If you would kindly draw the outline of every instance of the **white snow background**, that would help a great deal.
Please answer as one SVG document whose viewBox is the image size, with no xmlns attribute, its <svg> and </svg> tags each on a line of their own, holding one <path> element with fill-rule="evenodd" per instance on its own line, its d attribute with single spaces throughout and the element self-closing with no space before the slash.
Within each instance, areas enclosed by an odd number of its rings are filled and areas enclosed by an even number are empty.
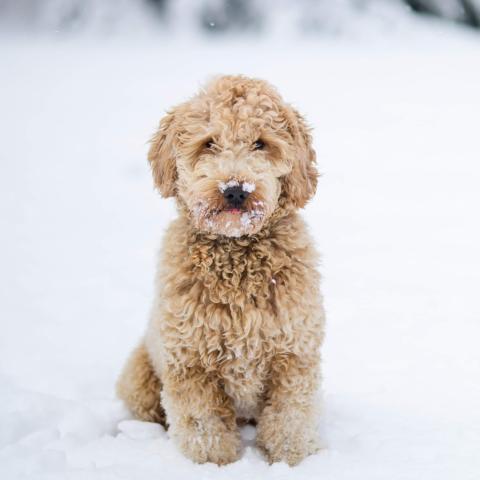
<svg viewBox="0 0 480 480">
<path fill-rule="evenodd" d="M 1 37 L 0 48 L 0 479 L 253 479 L 478 480 L 480 476 L 480 151 L 480 36 L 456 28 L 414 21 L 400 31 L 338 38 L 281 36 L 211 40 L 163 36 L 96 38 Z M 320 431 L 324 449 L 294 468 L 281 464 L 269 466 L 254 446 L 254 427 L 244 428 L 245 450 L 240 461 L 227 466 L 195 465 L 182 456 L 161 426 L 134 421 L 113 394 L 114 382 L 127 356 L 143 332 L 152 298 L 155 256 L 163 230 L 175 214 L 173 203 L 155 194 L 146 158 L 146 142 L 166 108 L 189 97 L 209 76 L 216 73 L 242 73 L 269 79 L 308 119 L 313 127 L 321 177 L 317 195 L 304 212 L 322 255 L 323 288 L 328 316 L 327 337 L 323 350 L 324 402 Z"/>
</svg>

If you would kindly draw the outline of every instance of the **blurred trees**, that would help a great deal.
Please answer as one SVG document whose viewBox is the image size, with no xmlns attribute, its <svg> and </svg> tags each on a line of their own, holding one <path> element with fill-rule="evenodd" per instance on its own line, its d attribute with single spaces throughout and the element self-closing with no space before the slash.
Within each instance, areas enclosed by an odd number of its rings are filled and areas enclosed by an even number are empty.
<svg viewBox="0 0 480 480">
<path fill-rule="evenodd" d="M 30 29 L 69 31 L 87 28 L 109 31 L 114 28 L 134 25 L 138 28 L 147 23 L 154 28 L 180 28 L 179 25 L 211 32 L 223 32 L 256 31 L 267 25 L 281 23 L 281 28 L 288 27 L 303 31 L 319 31 L 336 29 L 359 16 L 382 16 L 387 8 L 390 18 L 410 13 L 432 16 L 449 20 L 475 28 L 480 28 L 480 0 L 0 0 L 0 27 L 17 25 Z"/>
<path fill-rule="evenodd" d="M 302 12 L 303 17 L 309 19 L 308 25 L 315 21 L 315 17 L 322 13 L 326 15 L 340 8 L 348 8 L 348 4 L 357 11 L 369 7 L 374 3 L 381 4 L 394 3 L 403 4 L 414 13 L 425 14 L 453 21 L 476 28 L 480 28 L 480 0 L 343 0 L 332 2 L 328 0 L 291 0 L 290 3 L 296 3 Z M 257 29 L 260 25 L 262 16 L 267 16 L 275 9 L 285 7 L 288 1 L 277 0 L 276 2 L 270 2 L 263 0 L 203 0 L 201 9 L 200 22 L 206 30 L 217 31 L 252 29 Z M 166 4 L 168 0 L 145 0 L 150 2 Z M 337 3 L 336 7 L 332 9 L 332 3 Z M 324 22 L 319 22 L 320 27 Z M 313 18 L 309 16 L 313 13 Z"/>
<path fill-rule="evenodd" d="M 480 2 L 473 0 L 404 0 L 407 5 L 415 12 L 432 15 L 453 20 L 460 23 L 476 28 L 480 28 Z"/>
<path fill-rule="evenodd" d="M 261 24 L 261 14 L 257 6 L 250 0 L 219 0 L 215 1 L 205 1 L 201 9 L 200 21 L 203 28 L 210 31 L 222 31 L 231 30 L 242 31 L 252 29 L 258 30 Z"/>
</svg>

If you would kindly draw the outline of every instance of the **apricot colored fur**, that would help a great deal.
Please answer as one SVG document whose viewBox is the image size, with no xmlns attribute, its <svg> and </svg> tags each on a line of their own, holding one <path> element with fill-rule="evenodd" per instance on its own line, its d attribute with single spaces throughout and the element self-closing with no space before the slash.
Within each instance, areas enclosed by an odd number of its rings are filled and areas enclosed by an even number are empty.
<svg viewBox="0 0 480 480">
<path fill-rule="evenodd" d="M 298 211 L 315 193 L 317 177 L 310 133 L 301 116 L 279 96 L 275 89 L 265 82 L 240 76 L 218 77 L 190 100 L 174 108 L 165 116 L 152 140 L 149 157 L 156 185 L 162 195 L 176 197 L 179 216 L 166 231 L 159 261 L 155 299 L 146 335 L 129 360 L 118 383 L 118 393 L 138 419 L 169 423 L 169 433 L 186 456 L 197 462 L 224 464 L 237 460 L 241 453 L 241 442 L 236 421 L 242 418 L 257 421 L 257 443 L 270 462 L 285 461 L 293 466 L 318 449 L 315 425 L 315 395 L 319 381 L 320 348 L 323 337 L 324 318 L 315 248 Z M 222 192 L 228 183 L 242 186 L 249 194 L 243 215 L 227 210 Z M 264 148 L 256 148 L 258 138 L 265 144 Z"/>
</svg>

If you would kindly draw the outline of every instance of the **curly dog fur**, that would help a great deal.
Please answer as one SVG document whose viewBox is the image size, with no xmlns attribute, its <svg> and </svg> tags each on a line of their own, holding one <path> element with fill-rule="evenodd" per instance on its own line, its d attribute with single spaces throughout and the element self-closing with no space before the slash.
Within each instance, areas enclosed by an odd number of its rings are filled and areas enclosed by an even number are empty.
<svg viewBox="0 0 480 480">
<path fill-rule="evenodd" d="M 241 76 L 224 76 L 212 81 L 193 98 L 168 112 L 152 140 L 149 157 L 156 186 L 164 197 L 175 196 L 180 216 L 168 228 L 163 242 L 156 281 L 156 297 L 145 337 L 129 359 L 117 385 L 118 394 L 138 419 L 168 424 L 171 436 L 185 455 L 194 461 L 224 464 L 237 460 L 242 451 L 237 422 L 240 418 L 257 421 L 257 443 L 270 462 L 285 461 L 293 465 L 317 450 L 314 397 L 319 381 L 320 347 L 323 339 L 324 317 L 317 267 L 317 255 L 303 221 L 297 212 L 316 192 L 317 176 L 310 132 L 302 117 L 266 82 Z M 233 186 L 240 188 L 247 197 L 242 209 L 227 207 L 225 190 Z"/>
</svg>

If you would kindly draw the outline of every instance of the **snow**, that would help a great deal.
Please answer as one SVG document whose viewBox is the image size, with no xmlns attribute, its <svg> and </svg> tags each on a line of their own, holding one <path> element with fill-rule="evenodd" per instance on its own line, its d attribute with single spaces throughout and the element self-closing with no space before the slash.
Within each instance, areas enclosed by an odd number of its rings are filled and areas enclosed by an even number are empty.
<svg viewBox="0 0 480 480">
<path fill-rule="evenodd" d="M 255 189 L 256 187 L 254 183 L 250 182 L 243 182 L 242 185 L 242 190 L 246 192 L 252 193 Z"/>
<path fill-rule="evenodd" d="M 219 182 L 218 186 L 219 190 L 223 193 L 227 188 L 240 186 L 240 182 L 236 179 L 232 179 L 226 182 Z M 251 182 L 245 182 L 245 181 L 241 183 L 242 189 L 243 191 L 251 193 L 255 190 L 255 184 Z"/>
<path fill-rule="evenodd" d="M 480 38 L 460 31 L 412 24 L 410 32 L 370 39 L 268 39 L 209 41 L 166 43 L 163 38 L 92 40 L 11 39 L 1 42 L 0 253 L 0 477 L 4 479 L 258 479 L 479 479 L 480 403 L 479 303 L 480 261 L 478 125 L 480 100 Z M 322 255 L 323 289 L 328 314 L 327 339 L 323 350 L 324 394 L 320 432 L 324 449 L 293 469 L 284 464 L 268 465 L 254 446 L 254 427 L 242 429 L 245 447 L 241 460 L 230 466 L 194 465 L 179 453 L 161 426 L 133 421 L 113 393 L 114 382 L 128 354 L 143 333 L 152 298 L 155 255 L 162 232 L 175 215 L 172 200 L 161 200 L 153 189 L 146 159 L 147 141 L 165 109 L 189 96 L 211 74 L 238 72 L 268 78 L 313 124 L 321 176 L 317 196 L 304 213 Z"/>
<path fill-rule="evenodd" d="M 226 182 L 219 182 L 218 187 L 221 193 L 222 191 L 222 193 L 228 188 L 235 187 L 239 186 L 239 182 L 237 180 L 233 179 L 230 180 Z"/>
</svg>

